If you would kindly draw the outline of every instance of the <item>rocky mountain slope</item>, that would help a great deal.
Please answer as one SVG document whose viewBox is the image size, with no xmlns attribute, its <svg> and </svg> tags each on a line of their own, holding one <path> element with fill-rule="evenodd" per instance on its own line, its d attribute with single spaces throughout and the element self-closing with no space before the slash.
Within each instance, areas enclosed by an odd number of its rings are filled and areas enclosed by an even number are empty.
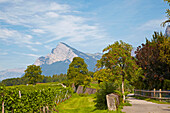
<svg viewBox="0 0 170 113">
<path fill-rule="evenodd" d="M 69 65 L 72 61 L 74 57 L 79 57 L 83 58 L 88 66 L 89 71 L 94 71 L 95 65 L 97 61 L 97 60 L 101 58 L 102 54 L 98 53 L 94 54 L 89 54 L 81 52 L 73 48 L 66 44 L 61 42 L 61 43 L 58 44 L 56 48 L 52 49 L 51 53 L 45 56 L 40 57 L 36 60 L 34 64 L 42 67 L 43 74 L 52 76 L 50 75 L 56 74 L 67 73 L 67 69 L 69 68 Z"/>
<path fill-rule="evenodd" d="M 165 31 L 165 36 L 166 36 L 170 37 L 170 25 L 168 25 Z"/>
</svg>

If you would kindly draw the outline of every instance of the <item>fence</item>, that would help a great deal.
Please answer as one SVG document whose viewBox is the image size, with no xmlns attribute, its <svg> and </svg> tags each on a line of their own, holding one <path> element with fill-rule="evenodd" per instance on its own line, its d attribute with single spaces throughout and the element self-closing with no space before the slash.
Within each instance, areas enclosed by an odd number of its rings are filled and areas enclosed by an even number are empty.
<svg viewBox="0 0 170 113">
<path fill-rule="evenodd" d="M 136 96 L 147 97 L 145 98 L 159 99 L 160 101 L 163 100 L 168 100 L 169 102 L 170 98 L 170 91 L 162 91 L 161 89 L 157 90 L 155 90 L 155 89 L 151 91 L 147 90 L 140 90 L 134 89 L 134 95 Z"/>
</svg>

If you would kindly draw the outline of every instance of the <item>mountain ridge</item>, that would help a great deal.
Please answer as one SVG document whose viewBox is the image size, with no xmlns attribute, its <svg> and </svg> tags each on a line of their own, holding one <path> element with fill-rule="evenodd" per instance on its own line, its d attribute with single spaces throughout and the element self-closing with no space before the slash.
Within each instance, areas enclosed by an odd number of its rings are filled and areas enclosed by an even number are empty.
<svg viewBox="0 0 170 113">
<path fill-rule="evenodd" d="M 46 55 L 47 56 L 42 56 L 37 59 L 34 63 L 34 65 L 38 65 L 41 66 L 43 73 L 41 74 L 53 76 L 51 75 L 56 74 L 66 73 L 68 68 L 69 68 L 69 65 L 72 61 L 74 57 L 79 57 L 83 58 L 88 66 L 89 71 L 94 71 L 95 65 L 97 62 L 97 60 L 101 58 L 102 54 L 98 53 L 92 54 L 88 53 L 84 53 L 62 42 L 60 42 L 56 47 L 51 50 L 51 53 Z"/>
</svg>

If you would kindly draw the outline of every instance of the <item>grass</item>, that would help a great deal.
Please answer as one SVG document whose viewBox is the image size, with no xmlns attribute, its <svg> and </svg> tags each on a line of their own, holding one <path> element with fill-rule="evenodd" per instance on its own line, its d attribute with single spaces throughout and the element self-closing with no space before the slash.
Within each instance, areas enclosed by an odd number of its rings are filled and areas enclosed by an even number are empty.
<svg viewBox="0 0 170 113">
<path fill-rule="evenodd" d="M 90 88 L 99 89 L 99 85 L 97 83 L 93 82 L 94 83 L 90 83 Z"/>
<path fill-rule="evenodd" d="M 153 99 L 142 97 L 134 96 L 134 98 L 144 100 L 155 103 L 160 104 L 170 104 L 170 102 L 166 102 Z"/>
<path fill-rule="evenodd" d="M 120 111 L 116 111 L 100 110 L 96 110 L 94 105 L 96 104 L 92 101 L 94 101 L 94 96 L 95 96 L 94 94 L 85 96 L 82 96 L 82 97 L 76 94 L 75 93 L 72 97 L 64 102 L 63 102 L 58 105 L 58 109 L 59 113 L 123 113 Z"/>
</svg>

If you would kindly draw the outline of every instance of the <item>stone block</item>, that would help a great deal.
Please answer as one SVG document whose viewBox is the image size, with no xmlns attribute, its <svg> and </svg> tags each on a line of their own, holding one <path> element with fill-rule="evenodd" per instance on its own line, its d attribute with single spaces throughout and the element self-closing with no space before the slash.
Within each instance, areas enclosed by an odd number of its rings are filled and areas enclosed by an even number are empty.
<svg viewBox="0 0 170 113">
<path fill-rule="evenodd" d="M 78 94 L 82 94 L 83 92 L 83 86 L 81 86 L 79 85 L 76 92 Z"/>
<path fill-rule="evenodd" d="M 86 88 L 85 92 L 83 93 L 88 94 L 92 94 L 96 93 L 96 89 L 90 88 Z"/>
<path fill-rule="evenodd" d="M 73 82 L 72 86 L 72 90 L 73 88 L 74 92 L 76 92 L 76 88 Z"/>
<path fill-rule="evenodd" d="M 111 93 L 111 94 L 106 95 L 107 104 L 108 108 L 108 110 L 112 111 L 116 111 L 120 102 L 119 101 L 119 95 Z"/>
</svg>

